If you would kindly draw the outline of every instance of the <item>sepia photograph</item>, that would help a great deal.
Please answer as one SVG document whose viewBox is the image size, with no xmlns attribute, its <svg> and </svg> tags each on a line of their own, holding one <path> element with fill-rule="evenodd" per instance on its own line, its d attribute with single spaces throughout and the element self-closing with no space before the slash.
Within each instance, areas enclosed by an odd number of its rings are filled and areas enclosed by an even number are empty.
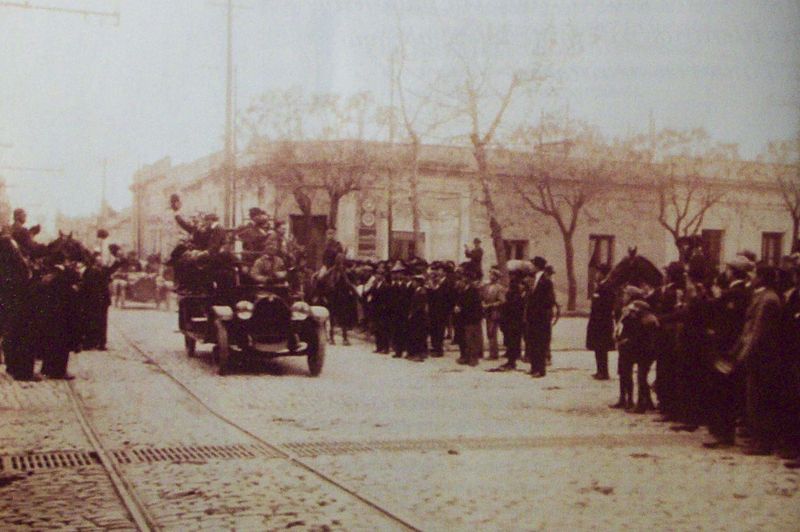
<svg viewBox="0 0 800 532">
<path fill-rule="evenodd" d="M 0 0 L 0 531 L 92 531 L 800 531 L 800 0 Z"/>
</svg>

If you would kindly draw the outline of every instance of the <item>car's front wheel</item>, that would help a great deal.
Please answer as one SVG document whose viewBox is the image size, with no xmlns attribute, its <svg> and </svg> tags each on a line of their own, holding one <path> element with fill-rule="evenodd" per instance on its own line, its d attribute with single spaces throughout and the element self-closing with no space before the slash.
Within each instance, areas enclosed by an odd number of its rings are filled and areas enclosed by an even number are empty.
<svg viewBox="0 0 800 532">
<path fill-rule="evenodd" d="M 187 334 L 184 335 L 186 352 L 189 358 L 196 356 L 196 339 Z"/>
<path fill-rule="evenodd" d="M 308 361 L 309 372 L 312 377 L 320 376 L 323 368 L 325 358 L 327 341 L 326 341 L 324 324 L 315 324 L 316 332 L 309 338 L 308 347 L 308 353 L 307 357 Z"/>
<path fill-rule="evenodd" d="M 220 319 L 215 321 L 217 332 L 217 339 L 216 352 L 218 360 L 218 374 L 222 376 L 226 375 L 229 373 L 231 361 L 231 354 L 227 329 Z"/>
</svg>

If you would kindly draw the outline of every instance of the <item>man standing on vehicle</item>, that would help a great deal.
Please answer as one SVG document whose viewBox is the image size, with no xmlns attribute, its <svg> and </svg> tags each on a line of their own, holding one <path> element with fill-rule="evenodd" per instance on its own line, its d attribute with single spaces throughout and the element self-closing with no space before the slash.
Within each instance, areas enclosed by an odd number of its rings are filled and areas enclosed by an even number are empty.
<svg viewBox="0 0 800 532">
<path fill-rule="evenodd" d="M 242 242 L 243 251 L 255 256 L 264 252 L 265 245 L 269 230 L 267 213 L 258 207 L 254 207 L 249 210 L 250 221 L 237 229 L 236 234 Z"/>
<path fill-rule="evenodd" d="M 37 258 L 43 254 L 45 246 L 34 241 L 34 237 L 40 232 L 40 225 L 33 226 L 29 229 L 25 227 L 27 216 L 26 211 L 21 208 L 16 208 L 13 213 L 13 223 L 11 227 L 11 235 L 18 245 L 21 251 L 26 258 Z"/>
</svg>

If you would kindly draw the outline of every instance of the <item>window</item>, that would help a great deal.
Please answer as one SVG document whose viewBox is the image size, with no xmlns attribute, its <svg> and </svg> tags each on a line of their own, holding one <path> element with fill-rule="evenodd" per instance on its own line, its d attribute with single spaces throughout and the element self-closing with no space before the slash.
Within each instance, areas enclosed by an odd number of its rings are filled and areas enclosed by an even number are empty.
<svg viewBox="0 0 800 532">
<path fill-rule="evenodd" d="M 528 259 L 528 252 L 529 242 L 526 240 L 504 240 L 506 255 L 507 259 L 512 260 L 512 259 L 523 260 Z"/>
<path fill-rule="evenodd" d="M 412 257 L 413 237 L 413 232 L 399 231 L 392 231 L 391 243 L 389 253 L 390 260 L 407 260 Z M 419 241 L 417 252 L 417 257 L 424 258 L 425 238 L 425 233 L 418 233 Z"/>
<path fill-rule="evenodd" d="M 704 229 L 701 236 L 704 256 L 711 261 L 715 268 L 719 269 L 723 252 L 722 246 L 724 235 L 724 230 Z"/>
<path fill-rule="evenodd" d="M 778 266 L 782 255 L 782 247 L 783 233 L 775 232 L 764 232 L 762 235 L 762 249 L 761 258 L 763 262 L 773 266 Z"/>
<path fill-rule="evenodd" d="M 587 291 L 587 296 L 589 299 L 594 292 L 595 284 L 594 279 L 597 267 L 601 265 L 605 265 L 609 267 L 613 267 L 614 255 L 614 241 L 615 239 L 613 235 L 589 235 L 589 242 L 588 282 Z"/>
</svg>

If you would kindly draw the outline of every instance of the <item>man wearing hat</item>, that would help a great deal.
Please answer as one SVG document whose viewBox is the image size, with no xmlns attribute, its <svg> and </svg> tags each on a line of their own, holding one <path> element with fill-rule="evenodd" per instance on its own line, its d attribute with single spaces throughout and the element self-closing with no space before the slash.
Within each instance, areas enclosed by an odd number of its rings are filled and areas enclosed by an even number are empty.
<svg viewBox="0 0 800 532">
<path fill-rule="evenodd" d="M 387 262 L 382 262 L 378 265 L 372 281 L 366 289 L 364 294 L 372 319 L 376 343 L 375 352 L 381 354 L 389 354 L 391 346 L 393 326 L 393 303 L 391 299 L 392 289 Z"/>
<path fill-rule="evenodd" d="M 469 262 L 469 267 L 478 274 L 479 278 L 482 278 L 483 274 L 482 269 L 483 249 L 481 247 L 481 241 L 478 237 L 473 240 L 473 248 L 469 249 L 465 244 L 465 255 Z"/>
<path fill-rule="evenodd" d="M 394 350 L 393 358 L 402 358 L 403 354 L 408 350 L 408 329 L 409 325 L 408 321 L 413 291 L 413 286 L 409 276 L 409 272 L 406 266 L 402 262 L 398 260 L 393 267 L 391 271 L 392 278 L 391 299 L 392 303 L 392 320 L 394 324 L 392 334 L 392 346 Z"/>
<path fill-rule="evenodd" d="M 456 363 L 473 366 L 477 366 L 483 353 L 483 333 L 482 329 L 483 313 L 479 288 L 480 278 L 479 273 L 471 268 L 467 268 L 462 271 L 465 278 L 463 284 L 456 297 L 456 304 L 454 311 L 461 333 L 459 340 L 460 356 Z"/>
<path fill-rule="evenodd" d="M 736 350 L 736 360 L 734 371 L 738 368 L 744 370 L 745 375 L 747 428 L 751 430 L 752 442 L 746 454 L 762 455 L 771 453 L 775 445 L 778 432 L 779 402 L 776 397 L 781 386 L 783 368 L 781 362 L 782 345 L 781 300 L 776 290 L 778 280 L 776 270 L 770 266 L 762 264 L 756 267 L 756 272 L 752 282 L 753 295 L 747 311 L 745 323 Z"/>
<path fill-rule="evenodd" d="M 444 264 L 434 263 L 431 268 L 427 288 L 429 315 L 429 330 L 431 345 L 431 357 L 442 357 L 444 353 L 443 343 L 445 334 L 445 330 L 449 321 L 454 303 L 454 296 L 452 283 L 447 278 Z"/>
<path fill-rule="evenodd" d="M 749 276 L 755 265 L 743 256 L 737 256 L 726 264 L 725 275 L 728 285 L 717 298 L 712 301 L 710 308 L 711 329 L 713 333 L 710 338 L 713 348 L 722 363 L 733 364 L 736 345 L 743 329 L 751 296 L 747 283 Z M 712 390 L 711 397 L 709 430 L 715 441 L 703 443 L 708 448 L 726 447 L 734 444 L 736 418 L 742 411 L 744 392 L 744 384 L 742 374 L 730 375 L 715 371 L 710 374 Z"/>
<path fill-rule="evenodd" d="M 534 275 L 528 279 L 525 298 L 525 348 L 526 356 L 531 364 L 530 375 L 535 378 L 540 378 L 546 376 L 546 357 L 550 344 L 552 333 L 552 319 L 555 302 L 554 284 L 543 274 L 548 262 L 544 258 L 537 256 L 532 260 Z"/>
<path fill-rule="evenodd" d="M 661 324 L 661 328 L 658 333 L 656 361 L 656 393 L 658 400 L 658 407 L 663 417 L 661 421 L 675 421 L 679 414 L 679 388 L 681 384 L 678 379 L 679 359 L 677 337 L 682 315 L 679 309 L 686 286 L 685 269 L 683 264 L 677 261 L 669 264 L 665 269 L 665 283 L 646 298 L 653 309 Z"/>
<path fill-rule="evenodd" d="M 487 336 L 489 344 L 489 360 L 499 360 L 498 332 L 500 327 L 502 305 L 505 303 L 505 289 L 500 281 L 501 275 L 498 267 L 493 267 L 490 271 L 490 281 L 482 287 L 481 295 L 486 325 Z"/>
<path fill-rule="evenodd" d="M 34 241 L 34 238 L 39 232 L 41 228 L 38 224 L 29 229 L 25 227 L 27 216 L 26 211 L 21 208 L 16 208 L 13 213 L 13 222 L 11 226 L 11 236 L 18 245 L 21 252 L 27 258 L 37 258 L 44 254 L 46 246 L 38 243 Z"/>
<path fill-rule="evenodd" d="M 517 261 L 517 263 L 509 265 L 509 285 L 505 295 L 505 301 L 502 307 L 502 315 L 503 331 L 506 348 L 507 362 L 494 370 L 496 371 L 510 371 L 516 369 L 516 363 L 520 356 L 524 328 L 525 304 L 524 300 L 525 286 L 524 280 L 527 273 L 527 262 Z"/>
<path fill-rule="evenodd" d="M 338 255 L 344 253 L 344 246 L 336 238 L 336 230 L 333 228 L 329 228 L 326 232 L 326 240 L 324 246 L 322 261 L 324 266 L 327 268 L 332 268 Z"/>
<path fill-rule="evenodd" d="M 250 220 L 245 224 L 236 229 L 236 236 L 242 241 L 242 248 L 246 253 L 255 256 L 262 254 L 265 250 L 265 245 L 268 233 L 268 218 L 266 212 L 258 207 L 253 207 L 249 209 L 249 216 Z"/>
<path fill-rule="evenodd" d="M 420 272 L 416 272 L 411 278 L 412 285 L 410 289 L 411 293 L 409 305 L 408 324 L 408 354 L 407 358 L 412 361 L 421 362 L 427 358 L 427 340 L 429 327 L 427 303 L 427 294 L 424 284 L 425 276 Z"/>
<path fill-rule="evenodd" d="M 606 264 L 601 264 L 595 267 L 594 277 L 595 287 L 591 300 L 590 314 L 587 326 L 586 341 L 586 348 L 595 352 L 596 366 L 597 370 L 593 377 L 598 380 L 609 380 L 608 361 L 608 352 L 615 349 L 613 334 L 614 330 L 614 307 L 616 294 L 614 288 L 605 280 L 611 268 Z"/>
</svg>

